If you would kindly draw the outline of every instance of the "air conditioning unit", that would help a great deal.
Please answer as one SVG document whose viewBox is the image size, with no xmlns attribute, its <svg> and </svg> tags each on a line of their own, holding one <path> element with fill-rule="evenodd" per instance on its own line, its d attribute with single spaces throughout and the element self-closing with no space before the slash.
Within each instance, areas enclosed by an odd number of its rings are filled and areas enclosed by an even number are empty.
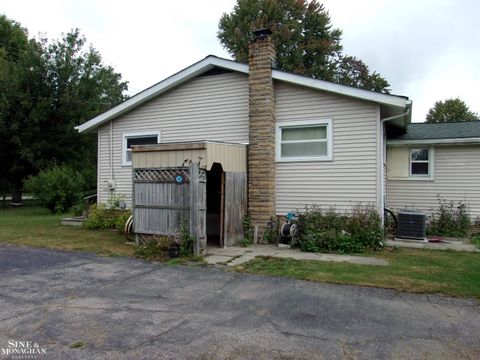
<svg viewBox="0 0 480 360">
<path fill-rule="evenodd" d="M 426 215 L 418 211 L 412 210 L 403 210 L 398 212 L 398 221 L 396 237 L 400 239 L 407 239 L 422 240 L 426 241 Z"/>
</svg>

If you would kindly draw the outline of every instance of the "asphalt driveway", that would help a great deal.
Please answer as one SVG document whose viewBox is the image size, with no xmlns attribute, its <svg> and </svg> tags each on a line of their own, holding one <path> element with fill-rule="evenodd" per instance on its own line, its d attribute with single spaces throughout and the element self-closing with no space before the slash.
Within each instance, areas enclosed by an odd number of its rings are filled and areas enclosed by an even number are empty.
<svg viewBox="0 0 480 360">
<path fill-rule="evenodd" d="M 25 346 L 14 341 L 31 341 L 27 348 L 45 349 L 44 353 L 36 353 L 36 359 L 321 359 L 480 359 L 480 304 L 475 300 L 408 294 L 373 288 L 331 285 L 280 278 L 245 275 L 213 268 L 158 265 L 129 258 L 105 258 L 87 254 L 0 245 L 0 359 L 14 358 L 4 355 L 4 351 Z"/>
</svg>

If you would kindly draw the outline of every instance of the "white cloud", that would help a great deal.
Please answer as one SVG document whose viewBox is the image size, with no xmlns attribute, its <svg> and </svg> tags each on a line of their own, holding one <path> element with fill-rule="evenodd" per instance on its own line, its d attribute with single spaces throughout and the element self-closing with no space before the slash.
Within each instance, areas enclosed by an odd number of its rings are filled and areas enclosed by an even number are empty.
<svg viewBox="0 0 480 360">
<path fill-rule="evenodd" d="M 390 81 L 393 93 L 409 96 L 414 102 L 413 120 L 422 122 L 428 109 L 437 100 L 460 96 L 475 111 L 480 113 L 480 102 L 476 94 L 480 78 L 480 48 L 480 24 L 477 20 L 480 4 L 475 0 L 418 0 L 414 1 L 394 0 L 324 0 L 325 8 L 329 10 L 333 25 L 344 30 L 343 41 L 345 52 L 363 59 L 371 69 L 377 71 Z M 216 38 L 218 20 L 223 12 L 231 12 L 236 0 L 131 1 L 93 0 L 76 1 L 48 0 L 38 1 L 0 0 L 0 9 L 9 17 L 22 23 L 33 35 L 42 32 L 53 38 L 59 37 L 60 33 L 78 27 L 101 54 L 107 64 L 112 64 L 130 83 L 131 90 L 140 90 L 155 83 L 210 54 L 228 57 Z"/>
</svg>

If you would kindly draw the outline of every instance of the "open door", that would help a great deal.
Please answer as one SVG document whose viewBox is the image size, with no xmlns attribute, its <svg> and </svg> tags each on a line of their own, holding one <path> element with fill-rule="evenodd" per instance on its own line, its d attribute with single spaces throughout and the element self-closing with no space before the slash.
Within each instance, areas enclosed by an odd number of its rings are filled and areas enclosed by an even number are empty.
<svg viewBox="0 0 480 360">
<path fill-rule="evenodd" d="M 221 164 L 218 163 L 214 163 L 209 171 L 207 171 L 207 181 L 206 185 L 207 189 L 206 194 L 206 215 L 207 219 L 206 223 L 207 229 L 206 228 L 207 244 L 210 246 L 223 247 L 224 245 L 223 233 L 224 215 L 224 179 L 225 175 L 222 168 Z"/>
</svg>

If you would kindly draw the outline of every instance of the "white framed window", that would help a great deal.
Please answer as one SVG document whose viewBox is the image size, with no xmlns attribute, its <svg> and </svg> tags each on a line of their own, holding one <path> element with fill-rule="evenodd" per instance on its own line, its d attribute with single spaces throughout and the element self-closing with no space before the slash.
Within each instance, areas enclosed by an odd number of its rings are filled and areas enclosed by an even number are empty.
<svg viewBox="0 0 480 360">
<path fill-rule="evenodd" d="M 431 178 L 433 174 L 432 175 L 433 165 L 433 148 L 428 148 L 421 147 L 417 148 L 410 148 L 409 175 L 415 177 Z"/>
<path fill-rule="evenodd" d="M 299 161 L 327 161 L 332 160 L 332 124 L 330 119 L 314 120 L 301 121 L 283 122 L 277 123 L 276 132 L 276 158 L 278 162 Z"/>
<path fill-rule="evenodd" d="M 160 131 L 144 131 L 142 132 L 122 133 L 122 166 L 132 166 L 132 154 L 131 145 L 144 145 L 155 144 L 160 143 Z"/>
</svg>

